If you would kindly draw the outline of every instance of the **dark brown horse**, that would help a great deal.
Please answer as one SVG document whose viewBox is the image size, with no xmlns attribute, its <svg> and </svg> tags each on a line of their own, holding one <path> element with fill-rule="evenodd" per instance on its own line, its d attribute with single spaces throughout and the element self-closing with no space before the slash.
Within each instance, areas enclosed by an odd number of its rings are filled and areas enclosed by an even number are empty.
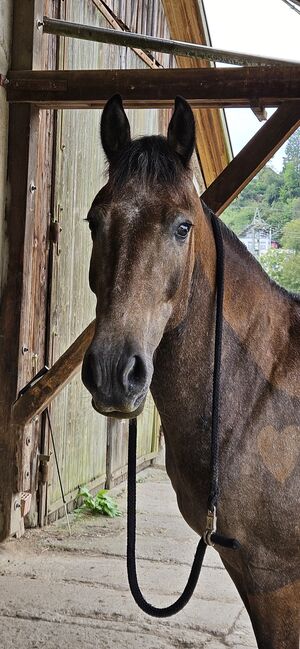
<svg viewBox="0 0 300 649">
<path fill-rule="evenodd" d="M 129 124 L 119 96 L 114 96 L 105 106 L 101 124 L 102 144 L 109 162 L 109 180 L 97 195 L 88 214 L 93 243 L 90 271 L 90 285 L 97 298 L 96 333 L 84 359 L 82 378 L 92 395 L 94 408 L 104 415 L 130 418 L 141 411 L 149 387 L 159 411 L 165 436 L 167 470 L 177 495 L 179 508 L 189 525 L 200 535 L 205 531 L 209 482 L 212 388 L 215 316 L 215 274 L 216 256 L 210 213 L 200 202 L 194 187 L 189 163 L 194 147 L 194 118 L 189 106 L 182 98 L 177 98 L 167 137 L 145 137 L 131 142 Z M 240 551 L 220 550 L 220 555 L 248 610 L 260 649 L 299 649 L 300 603 L 300 463 L 299 380 L 300 302 L 269 279 L 255 260 L 233 234 L 222 224 L 225 253 L 225 283 L 220 418 L 220 496 L 218 510 L 218 531 L 240 541 Z"/>
</svg>

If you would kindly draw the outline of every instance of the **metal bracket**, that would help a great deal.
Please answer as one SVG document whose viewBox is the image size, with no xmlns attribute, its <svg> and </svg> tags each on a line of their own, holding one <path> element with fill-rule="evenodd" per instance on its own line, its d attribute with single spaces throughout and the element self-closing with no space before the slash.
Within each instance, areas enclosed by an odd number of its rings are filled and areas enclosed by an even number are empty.
<svg viewBox="0 0 300 649">
<path fill-rule="evenodd" d="M 19 391 L 16 401 L 14 403 L 19 400 L 19 398 L 23 396 L 27 391 L 30 388 L 36 383 L 37 383 L 40 378 L 49 371 L 49 367 L 45 366 Z"/>
<path fill-rule="evenodd" d="M 0 74 L 0 87 L 6 88 L 9 83 L 9 82 L 8 78 L 4 75 Z"/>
<path fill-rule="evenodd" d="M 59 243 L 60 241 L 60 235 L 62 231 L 62 228 L 60 222 L 56 220 L 52 220 L 50 224 L 49 237 L 50 240 L 53 245 L 56 246 L 56 252 L 58 256 L 60 253 Z"/>
<path fill-rule="evenodd" d="M 260 122 L 268 120 L 267 119 L 267 112 L 265 107 L 259 100 L 257 103 L 251 102 L 250 106 L 253 113 Z"/>
<path fill-rule="evenodd" d="M 49 455 L 43 454 L 39 454 L 40 468 L 41 483 L 43 484 L 47 484 L 50 476 L 51 470 L 49 465 L 51 456 Z"/>
<path fill-rule="evenodd" d="M 24 517 L 29 513 L 31 504 L 32 494 L 29 492 L 22 492 L 21 495 L 20 503 L 21 509 L 21 516 Z"/>
</svg>

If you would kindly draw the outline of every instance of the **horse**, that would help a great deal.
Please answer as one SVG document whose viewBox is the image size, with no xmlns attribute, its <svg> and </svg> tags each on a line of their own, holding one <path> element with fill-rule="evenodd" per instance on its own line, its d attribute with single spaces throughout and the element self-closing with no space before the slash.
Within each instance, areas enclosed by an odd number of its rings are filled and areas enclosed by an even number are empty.
<svg viewBox="0 0 300 649">
<path fill-rule="evenodd" d="M 192 109 L 183 98 L 177 96 L 166 136 L 146 136 L 132 141 L 129 124 L 120 95 L 115 95 L 106 103 L 101 120 L 101 141 L 109 166 L 108 181 L 95 197 L 87 216 L 92 238 L 89 284 L 97 299 L 95 334 L 83 360 L 82 381 L 92 396 L 92 405 L 100 413 L 109 417 L 132 418 L 141 413 L 149 388 L 159 412 L 166 444 L 166 469 L 176 494 L 180 511 L 190 527 L 201 536 L 205 533 L 209 490 L 216 295 L 216 250 L 212 227 L 213 214 L 200 200 L 194 185 L 190 162 L 195 147 L 195 127 Z M 223 338 L 219 422 L 219 476 L 218 529 L 220 533 L 239 540 L 239 549 L 218 548 L 219 554 L 241 597 L 249 614 L 259 649 L 299 649 L 300 607 L 300 520 L 299 502 L 300 470 L 299 380 L 300 300 L 273 282 L 235 235 L 220 221 L 225 257 L 223 314 Z"/>
</svg>

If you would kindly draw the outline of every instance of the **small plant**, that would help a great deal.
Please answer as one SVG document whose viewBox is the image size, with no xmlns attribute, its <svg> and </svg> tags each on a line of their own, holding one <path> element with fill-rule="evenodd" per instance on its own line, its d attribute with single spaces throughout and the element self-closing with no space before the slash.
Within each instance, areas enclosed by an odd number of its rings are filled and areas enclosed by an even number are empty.
<svg viewBox="0 0 300 649">
<path fill-rule="evenodd" d="M 83 498 L 83 504 L 81 509 L 89 510 L 93 515 L 105 515 L 111 517 L 121 516 L 121 513 L 117 504 L 112 497 L 108 495 L 108 491 L 104 489 L 98 491 L 96 495 L 94 496 L 91 495 L 87 487 L 81 487 L 79 491 L 79 496 Z"/>
</svg>

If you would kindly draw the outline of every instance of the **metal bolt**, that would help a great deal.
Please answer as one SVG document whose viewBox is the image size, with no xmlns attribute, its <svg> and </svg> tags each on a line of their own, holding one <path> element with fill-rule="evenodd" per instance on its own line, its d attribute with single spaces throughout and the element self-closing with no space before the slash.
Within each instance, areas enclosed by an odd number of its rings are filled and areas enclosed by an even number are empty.
<svg viewBox="0 0 300 649">
<path fill-rule="evenodd" d="M 31 438 L 30 437 L 26 437 L 25 444 L 26 442 L 26 446 L 29 446 L 31 442 Z"/>
<path fill-rule="evenodd" d="M 14 509 L 16 510 L 21 507 L 20 502 L 16 500 L 15 499 L 14 505 Z"/>
<path fill-rule="evenodd" d="M 31 193 L 35 192 L 37 188 L 33 182 L 32 183 L 31 181 L 30 186 L 29 188 Z"/>
<path fill-rule="evenodd" d="M 9 81 L 6 77 L 5 75 L 0 74 L 0 86 L 5 88 L 9 83 Z"/>
<path fill-rule="evenodd" d="M 21 350 L 23 355 L 25 355 L 29 350 L 27 346 L 25 345 L 22 346 L 22 350 Z"/>
<path fill-rule="evenodd" d="M 39 19 L 37 19 L 36 23 L 37 29 L 41 29 L 39 28 L 43 27 L 44 24 L 43 21 L 42 21 Z"/>
</svg>

